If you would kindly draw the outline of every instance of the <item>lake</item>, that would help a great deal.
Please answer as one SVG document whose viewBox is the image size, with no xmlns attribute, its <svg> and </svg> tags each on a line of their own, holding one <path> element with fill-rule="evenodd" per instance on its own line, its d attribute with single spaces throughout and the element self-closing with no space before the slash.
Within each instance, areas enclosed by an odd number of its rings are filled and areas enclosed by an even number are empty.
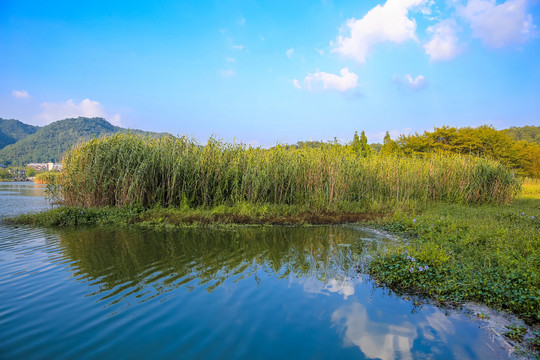
<svg viewBox="0 0 540 360">
<path fill-rule="evenodd" d="M 421 305 L 377 286 L 358 266 L 368 259 L 372 251 L 393 240 L 382 233 L 353 226 L 267 227 L 242 227 L 223 230 L 201 229 L 186 229 L 171 231 L 90 228 L 50 229 L 0 225 L 0 359 L 144 359 L 153 358 L 210 359 L 467 359 L 504 359 L 508 356 L 473 317 L 456 311 L 447 311 L 428 304 Z M 0 217 L 48 208 L 43 186 L 27 183 L 0 183 Z"/>
</svg>

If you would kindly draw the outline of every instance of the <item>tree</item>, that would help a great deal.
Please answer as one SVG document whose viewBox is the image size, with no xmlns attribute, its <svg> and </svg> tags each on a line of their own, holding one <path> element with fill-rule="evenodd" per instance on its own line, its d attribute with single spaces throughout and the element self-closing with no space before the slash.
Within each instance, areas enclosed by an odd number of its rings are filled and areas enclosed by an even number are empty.
<svg viewBox="0 0 540 360">
<path fill-rule="evenodd" d="M 362 153 L 362 145 L 359 137 L 357 132 L 356 130 L 353 139 L 353 140 L 350 144 L 353 150 L 356 154 L 361 155 Z"/>
<path fill-rule="evenodd" d="M 360 138 L 361 151 L 361 155 L 365 157 L 366 157 L 372 154 L 372 152 L 371 148 L 368 144 L 368 141 L 364 131 L 362 131 Z"/>
<path fill-rule="evenodd" d="M 381 155 L 384 155 L 395 154 L 399 152 L 399 148 L 396 142 L 392 140 L 390 136 L 388 130 L 384 138 L 383 145 L 381 149 Z"/>
</svg>

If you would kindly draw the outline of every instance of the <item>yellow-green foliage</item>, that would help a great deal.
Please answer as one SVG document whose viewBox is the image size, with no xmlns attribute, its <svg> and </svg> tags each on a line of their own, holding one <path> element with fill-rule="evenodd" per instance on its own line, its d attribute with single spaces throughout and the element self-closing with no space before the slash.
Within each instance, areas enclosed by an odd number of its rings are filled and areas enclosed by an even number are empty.
<svg viewBox="0 0 540 360">
<path fill-rule="evenodd" d="M 60 173 L 56 172 L 43 172 L 45 173 L 40 173 L 35 176 L 35 178 L 34 182 L 38 184 L 56 184 L 60 175 Z"/>
<path fill-rule="evenodd" d="M 134 204 L 145 206 L 205 206 L 232 205 L 240 202 L 299 205 L 317 209 L 333 209 L 350 204 L 368 204 L 373 202 L 442 201 L 465 203 L 506 203 L 512 199 L 519 187 L 514 174 L 498 163 L 490 160 L 456 155 L 436 155 L 428 158 L 359 156 L 349 147 L 330 145 L 320 148 L 304 148 L 294 149 L 278 146 L 268 149 L 254 148 L 210 139 L 206 146 L 200 147 L 190 138 L 146 138 L 130 135 L 115 135 L 110 137 L 95 139 L 76 146 L 65 156 L 63 165 L 62 194 L 66 205 L 99 206 L 119 206 Z"/>
</svg>

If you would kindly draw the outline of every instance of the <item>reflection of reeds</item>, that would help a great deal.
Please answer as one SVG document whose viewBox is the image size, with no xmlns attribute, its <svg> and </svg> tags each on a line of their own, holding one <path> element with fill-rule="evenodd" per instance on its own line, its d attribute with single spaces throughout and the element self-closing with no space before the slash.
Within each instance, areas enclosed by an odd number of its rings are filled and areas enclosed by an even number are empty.
<svg viewBox="0 0 540 360">
<path fill-rule="evenodd" d="M 110 290 L 123 284 L 129 283 L 133 286 L 153 283 L 159 280 L 160 284 L 175 286 L 191 281 L 197 284 L 210 286 L 221 283 L 232 276 L 236 279 L 250 276 L 259 270 L 286 278 L 289 274 L 315 276 L 322 281 L 344 274 L 356 264 L 357 260 L 352 254 L 361 254 L 360 243 L 354 247 L 342 247 L 337 244 L 346 243 L 358 237 L 358 231 L 354 229 L 325 227 L 301 228 L 273 227 L 271 228 L 244 228 L 233 231 L 198 229 L 188 229 L 172 232 L 146 232 L 127 230 L 116 231 L 96 229 L 65 230 L 60 232 L 61 245 L 67 255 L 74 263 L 77 277 L 97 279 L 103 290 Z"/>
<path fill-rule="evenodd" d="M 515 176 L 498 163 L 485 159 L 453 155 L 437 155 L 427 158 L 399 157 L 358 157 L 350 147 L 334 145 L 316 149 L 309 148 L 293 149 L 277 146 L 270 149 L 254 148 L 211 140 L 203 147 L 197 146 L 192 139 L 167 137 L 155 139 L 122 134 L 93 140 L 76 146 L 64 157 L 62 187 L 64 200 L 67 205 L 102 206 L 120 206 L 130 204 L 172 206 L 205 206 L 228 205 L 244 202 L 255 204 L 265 203 L 303 205 L 318 209 L 333 209 L 344 203 L 372 203 L 412 201 L 426 202 L 439 200 L 465 203 L 506 203 L 513 197 L 518 187 Z"/>
</svg>

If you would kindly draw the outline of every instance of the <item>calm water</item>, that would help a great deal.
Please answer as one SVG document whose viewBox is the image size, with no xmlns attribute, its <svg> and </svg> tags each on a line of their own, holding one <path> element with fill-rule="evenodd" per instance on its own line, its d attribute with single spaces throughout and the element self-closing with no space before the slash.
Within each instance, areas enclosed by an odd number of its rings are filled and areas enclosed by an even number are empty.
<svg viewBox="0 0 540 360">
<path fill-rule="evenodd" d="M 0 359 L 63 359 L 170 358 L 193 359 L 365 359 L 397 359 L 426 358 L 447 359 L 504 358 L 505 354 L 478 325 L 462 314 L 450 314 L 428 305 L 419 308 L 395 295 L 373 287 L 367 276 L 358 273 L 357 264 L 373 249 L 389 240 L 380 234 L 353 227 L 267 227 L 230 230 L 185 230 L 172 232 L 79 228 L 65 230 L 0 226 Z M 42 191 L 32 183 L 0 183 L 0 216 L 47 208 Z"/>
</svg>

